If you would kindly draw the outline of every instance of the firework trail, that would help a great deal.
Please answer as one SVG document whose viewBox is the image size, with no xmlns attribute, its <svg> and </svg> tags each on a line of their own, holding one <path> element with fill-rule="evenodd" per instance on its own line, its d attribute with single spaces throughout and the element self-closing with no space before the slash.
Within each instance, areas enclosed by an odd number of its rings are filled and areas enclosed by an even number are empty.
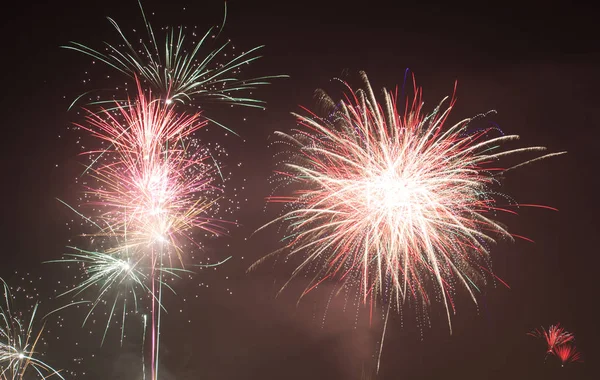
<svg viewBox="0 0 600 380">
<path fill-rule="evenodd" d="M 475 302 L 476 283 L 484 281 L 489 273 L 489 246 L 498 240 L 515 238 L 494 217 L 499 211 L 514 212 L 500 205 L 494 186 L 499 182 L 499 175 L 524 164 L 563 153 L 547 154 L 505 169 L 498 165 L 499 159 L 519 153 L 544 151 L 543 146 L 501 150 L 501 144 L 519 139 L 516 135 L 493 136 L 497 127 L 469 132 L 469 118 L 447 128 L 445 123 L 455 102 L 454 96 L 446 108 L 442 102 L 428 115 L 424 113 L 420 89 L 414 88 L 415 96 L 403 105 L 396 92 L 383 91 L 383 102 L 378 103 L 366 77 L 362 72 L 366 89 L 355 91 L 349 88 L 345 98 L 339 105 L 321 92 L 320 100 L 328 107 L 327 118 L 321 118 L 307 110 L 307 115 L 296 115 L 301 126 L 291 134 L 277 132 L 281 142 L 290 148 L 280 161 L 282 168 L 276 173 L 280 186 L 294 185 L 294 195 L 269 197 L 269 202 L 282 202 L 287 206 L 283 215 L 264 226 L 281 223 L 288 228 L 284 247 L 276 252 L 286 252 L 289 256 L 304 253 L 303 260 L 292 274 L 292 278 L 303 271 L 313 271 L 313 279 L 304 294 L 328 278 L 336 278 L 342 286 L 358 286 L 364 302 L 376 303 L 378 297 L 399 307 L 404 301 L 412 299 L 428 306 L 437 299 L 444 303 L 451 332 L 450 312 L 454 310 L 453 298 L 459 286 L 464 287 Z M 253 265 L 250 270 L 262 262 L 264 258 Z"/>
<path fill-rule="evenodd" d="M 581 354 L 577 350 L 575 346 L 571 343 L 562 344 L 557 346 L 553 349 L 553 353 L 561 360 L 561 366 L 564 367 L 568 363 L 578 362 L 582 362 Z"/>
<path fill-rule="evenodd" d="M 546 356 L 553 353 L 556 347 L 574 341 L 574 335 L 568 332 L 558 324 L 552 325 L 546 330 L 543 328 L 536 329 L 526 334 L 534 337 L 544 339 L 547 345 L 547 352 Z"/>
<path fill-rule="evenodd" d="M 26 374 L 32 373 L 37 378 L 46 379 L 55 376 L 64 380 L 63 376 L 49 365 L 37 358 L 36 347 L 40 341 L 45 326 L 36 331 L 34 323 L 36 314 L 38 307 L 38 303 L 34 307 L 29 322 L 22 320 L 22 313 L 15 313 L 12 307 L 13 297 L 7 284 L 1 279 L 3 291 L 3 302 L 0 306 L 0 379 L 5 380 L 20 380 L 24 379 Z"/>
</svg>

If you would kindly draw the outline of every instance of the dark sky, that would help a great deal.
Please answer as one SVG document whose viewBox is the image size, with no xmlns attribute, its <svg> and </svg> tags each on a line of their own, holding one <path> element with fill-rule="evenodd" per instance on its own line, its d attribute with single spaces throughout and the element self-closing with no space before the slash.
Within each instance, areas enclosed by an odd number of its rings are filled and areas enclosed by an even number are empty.
<svg viewBox="0 0 600 380">
<path fill-rule="evenodd" d="M 425 103 L 432 107 L 458 83 L 458 103 L 453 115 L 455 121 L 492 109 L 499 111 L 492 119 L 506 132 L 520 134 L 524 145 L 545 145 L 552 151 L 568 150 L 565 156 L 538 163 L 508 175 L 502 189 L 520 202 L 555 206 L 560 212 L 524 208 L 519 217 L 507 219 L 512 231 L 536 241 L 497 245 L 492 252 L 495 272 L 510 285 L 485 288 L 478 309 L 466 297 L 460 297 L 451 336 L 441 308 L 431 309 L 432 327 L 418 328 L 414 310 L 389 320 L 379 379 L 580 379 L 597 378 L 597 274 L 597 228 L 598 98 L 600 46 L 594 34 L 597 24 L 594 9 L 567 5 L 484 4 L 466 7 L 450 2 L 440 6 L 412 5 L 394 1 L 351 2 L 333 1 L 274 2 L 258 1 L 230 1 L 225 36 L 242 49 L 265 43 L 264 58 L 252 65 L 252 73 L 291 75 L 259 91 L 268 104 L 267 110 L 214 111 L 227 120 L 248 119 L 235 128 L 242 138 L 226 137 L 222 142 L 245 167 L 247 205 L 236 216 L 243 226 L 211 248 L 219 257 L 234 256 L 226 265 L 181 283 L 179 297 L 173 297 L 164 324 L 164 379 L 359 379 L 363 367 L 370 369 L 383 326 L 378 320 L 369 327 L 368 316 L 352 307 L 343 312 L 343 300 L 334 299 L 326 310 L 330 293 L 325 286 L 295 306 L 303 286 L 299 282 L 276 298 L 276 293 L 290 269 L 267 265 L 247 275 L 248 265 L 276 247 L 275 231 L 248 237 L 273 214 L 263 213 L 273 162 L 267 139 L 276 130 L 288 130 L 295 125 L 291 114 L 300 105 L 313 106 L 315 88 L 338 89 L 329 80 L 346 72 L 351 83 L 358 83 L 357 71 L 366 70 L 375 88 L 401 84 L 405 69 L 409 67 L 424 90 Z M 60 267 L 37 264 L 60 256 L 73 233 L 64 226 L 73 216 L 54 199 L 71 197 L 78 190 L 73 180 L 78 150 L 66 129 L 74 114 L 67 112 L 69 101 L 83 91 L 82 81 L 89 59 L 58 47 L 72 39 L 94 46 L 117 37 L 105 17 L 113 16 L 125 30 L 142 26 L 136 0 L 99 2 L 52 2 L 42 5 L 16 1 L 3 11 L 2 191 L 5 202 L 2 233 L 3 248 L 0 274 L 11 283 L 27 272 L 44 274 L 39 287 L 49 288 L 52 281 L 70 281 Z M 67 336 L 46 355 L 58 367 L 75 368 L 87 379 L 132 379 L 139 366 L 139 342 L 132 338 L 120 348 L 116 332 L 100 350 L 98 337 L 87 339 L 75 316 L 67 322 Z M 198 25 L 201 30 L 220 22 L 222 2 L 218 0 L 143 2 L 155 27 L 175 24 Z M 566 368 L 543 362 L 543 345 L 524 334 L 532 328 L 558 322 L 574 332 L 585 362 Z M 84 357 L 83 364 L 73 364 L 74 357 Z M 198 281 L 210 285 L 199 292 Z"/>
</svg>

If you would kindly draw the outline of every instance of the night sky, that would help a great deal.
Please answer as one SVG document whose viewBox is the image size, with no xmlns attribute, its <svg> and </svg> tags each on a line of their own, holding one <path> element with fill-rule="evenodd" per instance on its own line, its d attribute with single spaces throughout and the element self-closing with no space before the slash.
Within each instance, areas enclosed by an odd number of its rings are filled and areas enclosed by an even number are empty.
<svg viewBox="0 0 600 380">
<path fill-rule="evenodd" d="M 375 89 L 400 85 L 408 67 L 424 90 L 425 107 L 430 110 L 458 84 L 457 103 L 450 122 L 493 109 L 499 112 L 490 118 L 507 133 L 522 135 L 521 146 L 542 145 L 553 151 L 568 150 L 568 154 L 511 172 L 500 189 L 520 202 L 554 206 L 560 211 L 524 208 L 518 217 L 504 217 L 510 231 L 536 241 L 498 244 L 492 251 L 494 272 L 511 286 L 484 287 L 478 308 L 465 293 L 460 297 L 450 336 L 443 306 L 431 308 L 431 326 L 419 327 L 411 308 L 388 323 L 378 379 L 597 379 L 597 290 L 597 203 L 598 123 L 600 46 L 594 35 L 598 25 L 593 8 L 563 6 L 481 5 L 475 8 L 455 5 L 421 6 L 382 1 L 356 3 L 337 1 L 272 2 L 231 0 L 224 34 L 241 50 L 264 44 L 263 57 L 249 68 L 250 75 L 288 74 L 291 78 L 278 80 L 255 93 L 268 103 L 266 111 L 216 106 L 209 111 L 239 132 L 240 138 L 213 128 L 211 135 L 229 151 L 232 165 L 244 163 L 229 186 L 246 188 L 240 195 L 247 200 L 235 217 L 241 225 L 228 236 L 208 241 L 206 254 L 217 260 L 232 256 L 228 262 L 177 284 L 178 296 L 167 299 L 168 314 L 163 322 L 162 379 L 360 379 L 363 372 L 371 375 L 383 325 L 377 316 L 369 327 L 369 313 L 352 306 L 343 311 L 343 300 L 334 298 L 327 308 L 331 285 L 325 284 L 297 304 L 305 283 L 300 279 L 279 296 L 275 296 L 293 267 L 268 263 L 248 275 L 245 270 L 256 260 L 278 247 L 277 229 L 249 235 L 277 214 L 278 207 L 264 203 L 272 188 L 267 179 L 274 169 L 273 150 L 268 147 L 275 130 L 289 131 L 296 123 L 290 113 L 303 106 L 314 107 L 314 90 L 321 87 L 339 99 L 341 87 L 330 80 L 339 76 L 359 86 L 358 70 L 366 70 Z M 126 31 L 143 26 L 136 0 L 96 2 L 50 2 L 40 6 L 16 1 L 3 11 L 2 176 L 3 212 L 1 277 L 13 285 L 31 279 L 47 293 L 56 283 L 72 281 L 73 273 L 42 261 L 59 258 L 76 232 L 65 225 L 74 215 L 55 199 L 74 199 L 80 190 L 73 179 L 81 169 L 75 137 L 66 128 L 78 115 L 66 110 L 73 99 L 87 89 L 82 83 L 90 58 L 58 47 L 72 40 L 95 46 L 118 38 L 105 16 L 113 17 Z M 80 328 L 81 316 L 74 312 L 60 328 L 49 327 L 47 360 L 56 367 L 74 370 L 84 379 L 138 379 L 141 349 L 135 332 L 120 346 L 118 332 L 111 332 L 101 349 L 99 336 L 87 337 L 90 328 Z M 222 20 L 222 0 L 143 2 L 154 27 L 182 24 L 206 29 Z M 544 343 L 525 335 L 530 329 L 559 322 L 574 333 L 585 362 L 562 368 L 552 361 L 543 362 Z"/>
</svg>

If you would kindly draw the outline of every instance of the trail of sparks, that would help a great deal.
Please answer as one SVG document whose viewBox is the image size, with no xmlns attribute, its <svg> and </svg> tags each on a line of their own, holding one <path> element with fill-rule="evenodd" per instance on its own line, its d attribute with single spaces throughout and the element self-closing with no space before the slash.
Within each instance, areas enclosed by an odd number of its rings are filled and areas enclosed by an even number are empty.
<svg viewBox="0 0 600 380">
<path fill-rule="evenodd" d="M 147 379 L 146 378 L 146 374 L 145 357 L 145 345 L 147 326 L 147 315 L 143 314 L 143 328 L 142 349 L 141 355 L 142 359 L 142 374 L 143 380 Z"/>
<path fill-rule="evenodd" d="M 498 212 L 511 211 L 499 205 L 494 187 L 499 181 L 498 174 L 511 169 L 497 166 L 499 159 L 519 153 L 542 152 L 545 147 L 532 147 L 501 150 L 501 144 L 519 139 L 516 135 L 493 136 L 497 127 L 469 131 L 469 118 L 447 128 L 445 123 L 455 103 L 454 96 L 445 109 L 443 100 L 429 115 L 424 114 L 421 89 L 414 87 L 415 96 L 404 104 L 397 97 L 397 92 L 383 91 L 383 102 L 378 103 L 364 73 L 365 90 L 354 91 L 349 87 L 344 101 L 336 103 L 322 92 L 320 99 L 330 111 L 327 118 L 322 118 L 305 109 L 307 115 L 296 115 L 300 126 L 293 134 L 277 132 L 281 143 L 290 147 L 280 160 L 281 168 L 276 174 L 279 186 L 288 185 L 295 187 L 292 196 L 271 196 L 268 201 L 285 203 L 285 213 L 261 228 L 281 222 L 289 229 L 283 240 L 286 245 L 274 253 L 285 252 L 290 256 L 305 254 L 290 279 L 311 268 L 317 268 L 307 291 L 328 278 L 338 279 L 340 286 L 356 286 L 362 294 L 364 303 L 372 303 L 380 296 L 399 307 L 410 298 L 429 306 L 435 297 L 443 302 L 451 332 L 451 312 L 455 312 L 453 297 L 459 285 L 464 287 L 475 303 L 476 283 L 486 280 L 486 273 L 479 268 L 489 267 L 489 245 L 500 239 L 513 240 L 513 236 L 494 218 Z M 539 156 L 516 166 L 565 153 L 560 152 Z M 249 268 L 254 269 L 264 258 Z"/>
</svg>

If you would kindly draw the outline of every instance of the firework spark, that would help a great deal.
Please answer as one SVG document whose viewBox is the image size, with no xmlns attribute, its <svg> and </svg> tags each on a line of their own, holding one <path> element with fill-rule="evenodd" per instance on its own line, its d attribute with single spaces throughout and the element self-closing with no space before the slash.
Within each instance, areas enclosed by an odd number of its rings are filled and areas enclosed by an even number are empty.
<svg viewBox="0 0 600 380">
<path fill-rule="evenodd" d="M 44 328 L 43 326 L 36 332 L 34 323 L 36 314 L 38 307 L 38 303 L 34 307 L 29 322 L 22 320 L 19 313 L 15 313 L 12 307 L 13 297 L 7 284 L 0 278 L 3 288 L 3 303 L 0 307 L 0 379 L 5 380 L 20 380 L 24 379 L 25 375 L 31 373 L 40 378 L 45 379 L 56 376 L 64 380 L 63 376 L 49 365 L 36 357 L 37 353 L 36 348 L 41 339 Z"/>
<path fill-rule="evenodd" d="M 533 161 L 560 154 L 547 154 L 508 168 L 498 167 L 497 161 L 506 156 L 524 152 L 540 152 L 546 148 L 534 147 L 500 150 L 500 144 L 519 139 L 516 135 L 491 136 L 498 128 L 469 131 L 470 118 L 447 128 L 445 122 L 456 101 L 452 98 L 448 107 L 443 107 L 444 100 L 428 115 L 424 115 L 420 89 L 414 88 L 415 96 L 403 105 L 394 92 L 384 91 L 383 103 L 377 102 L 365 74 L 361 73 L 367 87 L 363 90 L 348 92 L 343 102 L 337 104 L 324 94 L 320 98 L 329 108 L 328 117 L 296 115 L 301 126 L 293 135 L 277 132 L 282 143 L 292 147 L 281 163 L 283 168 L 276 173 L 282 185 L 295 185 L 293 196 L 273 196 L 268 201 L 285 203 L 288 207 L 282 216 L 263 226 L 283 222 L 288 228 L 283 250 L 290 255 L 305 253 L 292 278 L 307 269 L 316 271 L 306 293 L 328 278 L 336 278 L 342 285 L 358 285 L 364 301 L 381 296 L 398 306 L 407 299 L 419 300 L 424 305 L 431 305 L 433 288 L 445 307 L 450 328 L 450 314 L 454 307 L 453 298 L 458 286 L 464 287 L 476 303 L 476 283 L 484 281 L 489 270 L 489 245 L 501 238 L 513 240 L 513 236 L 493 217 L 500 211 L 514 212 L 504 208 L 498 202 L 494 187 L 499 181 L 498 174 Z"/>
<path fill-rule="evenodd" d="M 563 367 L 568 363 L 578 362 L 582 362 L 581 354 L 577 350 L 575 346 L 571 343 L 562 344 L 557 346 L 553 349 L 553 353 L 561 360 L 561 364 Z"/>
<path fill-rule="evenodd" d="M 284 75 L 280 75 L 243 79 L 238 78 L 240 68 L 262 57 L 256 54 L 264 46 L 258 46 L 231 58 L 226 58 L 225 63 L 221 63 L 216 60 L 227 57 L 223 52 L 230 42 L 226 42 L 206 55 L 201 53 L 208 41 L 218 37 L 225 23 L 227 10 L 225 1 L 225 17 L 217 35 L 211 27 L 200 40 L 186 40 L 183 27 L 167 28 L 163 44 L 157 43 L 156 34 L 147 19 L 140 2 L 139 3 L 146 29 L 148 41 L 135 44 L 126 36 L 115 20 L 107 18 L 121 38 L 121 45 L 105 43 L 108 53 L 104 54 L 81 43 L 73 42 L 62 47 L 85 54 L 104 63 L 130 78 L 142 78 L 166 103 L 215 102 L 241 106 L 264 108 L 264 101 L 240 95 L 263 85 L 267 85 L 270 79 L 288 77 Z"/>
<path fill-rule="evenodd" d="M 536 329 L 528 333 L 528 335 L 538 338 L 544 339 L 547 345 L 547 354 L 551 354 L 557 346 L 565 344 L 574 341 L 574 335 L 568 332 L 558 324 L 552 325 L 546 330 L 542 327 L 543 328 Z"/>
</svg>

